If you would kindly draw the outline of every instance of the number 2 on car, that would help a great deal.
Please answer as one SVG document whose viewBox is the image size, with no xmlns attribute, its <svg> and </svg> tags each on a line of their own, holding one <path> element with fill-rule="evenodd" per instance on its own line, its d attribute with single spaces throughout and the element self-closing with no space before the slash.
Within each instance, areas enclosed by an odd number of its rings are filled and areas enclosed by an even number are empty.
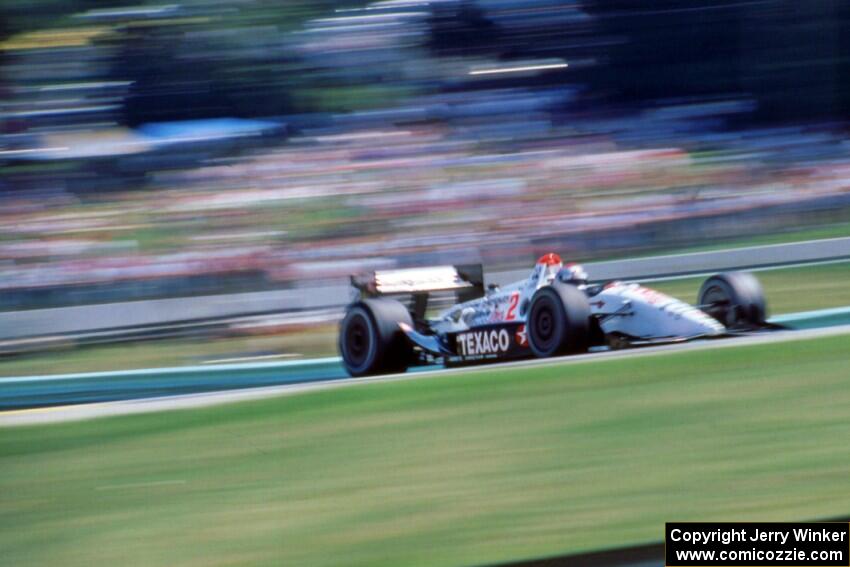
<svg viewBox="0 0 850 567">
<path fill-rule="evenodd" d="M 509 306 L 505 316 L 505 321 L 511 321 L 516 319 L 516 310 L 518 303 L 520 294 L 515 290 L 511 295 L 509 299 Z"/>
</svg>

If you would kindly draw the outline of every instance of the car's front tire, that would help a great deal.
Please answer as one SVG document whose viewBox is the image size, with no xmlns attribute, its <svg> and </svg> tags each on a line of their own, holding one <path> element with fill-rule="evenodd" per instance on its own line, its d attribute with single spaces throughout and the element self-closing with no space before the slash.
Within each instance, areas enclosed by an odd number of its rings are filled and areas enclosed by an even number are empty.
<svg viewBox="0 0 850 567">
<path fill-rule="evenodd" d="M 575 286 L 556 281 L 552 285 L 541 288 L 533 296 L 530 304 L 526 327 L 528 334 L 529 345 L 534 355 L 541 358 L 586 352 L 589 346 L 591 309 L 586 295 Z"/>
<path fill-rule="evenodd" d="M 703 311 L 716 319 L 725 326 L 731 329 L 763 326 L 767 317 L 767 305 L 764 293 L 760 283 L 754 275 L 744 272 L 729 272 L 717 274 L 708 278 L 701 286 L 698 297 L 698 305 Z"/>
<path fill-rule="evenodd" d="M 339 341 L 338 345 L 345 369 L 350 375 L 355 377 L 382 374 L 404 372 L 412 359 L 413 349 L 398 324 L 403 323 L 413 327 L 411 315 L 405 306 L 399 302 L 388 298 L 374 298 L 362 300 L 350 306 L 340 326 Z"/>
</svg>

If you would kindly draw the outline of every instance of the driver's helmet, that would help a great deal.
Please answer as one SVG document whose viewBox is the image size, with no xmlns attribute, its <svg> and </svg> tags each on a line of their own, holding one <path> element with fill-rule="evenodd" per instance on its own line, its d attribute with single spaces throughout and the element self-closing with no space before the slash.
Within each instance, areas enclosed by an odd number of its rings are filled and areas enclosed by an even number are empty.
<svg viewBox="0 0 850 567">
<path fill-rule="evenodd" d="M 561 278 L 564 282 L 576 285 L 586 285 L 588 282 L 588 276 L 582 265 L 575 263 L 569 263 L 564 266 L 561 274 Z"/>
<path fill-rule="evenodd" d="M 538 259 L 536 266 L 536 272 L 539 276 L 539 281 L 544 282 L 551 281 L 556 277 L 563 267 L 563 263 L 560 257 L 554 253 L 548 253 Z"/>
</svg>

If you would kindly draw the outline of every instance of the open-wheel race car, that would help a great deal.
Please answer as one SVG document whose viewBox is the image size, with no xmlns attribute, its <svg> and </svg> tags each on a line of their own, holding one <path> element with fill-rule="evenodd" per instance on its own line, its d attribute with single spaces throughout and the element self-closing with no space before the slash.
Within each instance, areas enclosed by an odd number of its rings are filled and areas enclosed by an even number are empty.
<svg viewBox="0 0 850 567">
<path fill-rule="evenodd" d="M 528 278 L 502 287 L 492 285 L 485 289 L 481 265 L 465 265 L 379 271 L 363 276 L 351 276 L 352 285 L 359 291 L 359 298 L 349 305 L 340 327 L 339 347 L 346 370 L 353 376 L 402 372 L 412 365 L 435 364 L 455 365 L 530 357 L 548 357 L 585 352 L 594 347 L 622 348 L 741 334 L 771 328 L 766 321 L 766 302 L 760 283 L 751 273 L 733 272 L 712 275 L 702 284 L 695 307 L 634 282 L 591 283 L 580 264 L 565 264 L 553 252 L 540 258 Z M 430 298 L 452 294 L 452 304 L 434 317 L 428 318 Z"/>
</svg>

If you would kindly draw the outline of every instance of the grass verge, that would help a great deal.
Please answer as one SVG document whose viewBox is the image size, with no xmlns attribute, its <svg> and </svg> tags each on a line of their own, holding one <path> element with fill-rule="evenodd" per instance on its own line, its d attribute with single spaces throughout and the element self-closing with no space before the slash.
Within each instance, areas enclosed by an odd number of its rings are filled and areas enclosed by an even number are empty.
<svg viewBox="0 0 850 567">
<path fill-rule="evenodd" d="M 104 371 L 149 368 L 191 366 L 219 361 L 237 361 L 242 358 L 261 357 L 274 354 L 292 355 L 292 359 L 336 356 L 337 325 L 329 324 L 276 335 L 212 339 L 175 339 L 96 346 L 47 351 L 0 360 L 0 377 Z M 257 358 L 261 361 L 274 361 L 275 359 Z"/>
<path fill-rule="evenodd" d="M 787 520 L 844 515 L 850 510 L 848 438 L 850 434 L 850 334 L 833 338 L 524 369 L 486 369 L 464 374 L 366 386 L 196 410 L 112 418 L 53 426 L 0 429 L 0 550 L 9 565 L 289 565 L 336 566 L 473 565 L 659 540 L 666 520 Z"/>
</svg>

